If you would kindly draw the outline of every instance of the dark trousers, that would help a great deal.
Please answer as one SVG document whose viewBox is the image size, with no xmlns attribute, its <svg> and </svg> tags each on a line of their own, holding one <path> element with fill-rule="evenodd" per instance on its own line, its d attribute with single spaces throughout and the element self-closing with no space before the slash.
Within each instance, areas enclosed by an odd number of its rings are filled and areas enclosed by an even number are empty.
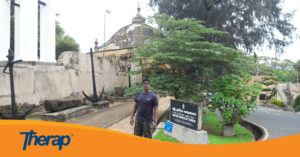
<svg viewBox="0 0 300 157">
<path fill-rule="evenodd" d="M 150 126 L 152 122 L 153 121 L 140 121 L 136 120 L 135 122 L 134 131 L 134 135 L 138 136 L 152 139 L 152 130 L 151 130 Z"/>
</svg>

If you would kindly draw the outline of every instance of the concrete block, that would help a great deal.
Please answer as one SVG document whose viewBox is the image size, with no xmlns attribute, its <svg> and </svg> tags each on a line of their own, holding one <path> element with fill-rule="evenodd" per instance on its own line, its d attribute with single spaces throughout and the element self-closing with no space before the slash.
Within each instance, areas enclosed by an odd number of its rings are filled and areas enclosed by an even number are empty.
<svg viewBox="0 0 300 157">
<path fill-rule="evenodd" d="M 93 104 L 92 107 L 92 109 L 102 109 L 110 107 L 109 106 L 109 102 L 107 101 L 92 102 L 91 102 L 90 101 L 82 103 L 82 105 L 87 105 L 91 103 Z"/>
<path fill-rule="evenodd" d="M 119 102 L 127 102 L 127 97 L 112 97 L 112 101 Z"/>
<path fill-rule="evenodd" d="M 217 108 L 215 111 L 215 115 L 219 116 L 220 114 L 220 112 Z"/>
<path fill-rule="evenodd" d="M 222 124 L 223 120 L 222 115 L 219 115 L 219 122 L 221 122 Z"/>
<path fill-rule="evenodd" d="M 196 131 L 182 126 L 175 123 L 173 123 L 173 126 L 172 133 L 168 132 L 169 131 L 164 131 L 164 133 L 170 136 L 175 138 L 181 142 L 183 143 L 190 144 L 208 144 L 208 136 L 206 131 L 202 130 L 200 131 Z"/>
<path fill-rule="evenodd" d="M 235 127 L 233 126 L 228 126 L 224 125 L 223 124 L 222 129 L 223 136 L 234 136 L 235 134 Z"/>
<path fill-rule="evenodd" d="M 63 122 L 69 119 L 76 117 L 92 112 L 90 107 L 88 106 L 79 106 L 81 107 L 76 107 L 57 112 L 39 112 L 32 114 L 35 115 L 39 115 L 42 120 L 47 121 L 52 121 Z"/>
<path fill-rule="evenodd" d="M 45 100 L 44 104 L 45 106 L 45 110 L 48 111 L 53 112 L 60 111 L 64 109 L 70 108 L 81 105 L 81 99 L 56 99 L 52 100 Z"/>
</svg>

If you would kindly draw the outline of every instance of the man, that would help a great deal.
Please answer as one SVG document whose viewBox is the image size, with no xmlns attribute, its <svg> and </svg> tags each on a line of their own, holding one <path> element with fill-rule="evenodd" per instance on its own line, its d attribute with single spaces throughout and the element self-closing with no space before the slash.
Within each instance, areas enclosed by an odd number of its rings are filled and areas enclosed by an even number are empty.
<svg viewBox="0 0 300 157">
<path fill-rule="evenodd" d="M 142 80 L 142 85 L 144 89 L 144 91 L 138 93 L 134 99 L 135 103 L 131 117 L 130 123 L 132 126 L 134 122 L 133 118 L 137 110 L 137 112 L 136 119 L 134 129 L 134 135 L 135 135 L 147 138 L 152 138 L 152 131 L 149 125 L 153 125 L 153 129 L 155 129 L 157 124 L 158 104 L 158 99 L 156 95 L 152 92 L 150 90 L 150 79 L 146 78 Z M 154 120 L 153 117 L 153 108 L 154 110 Z"/>
</svg>

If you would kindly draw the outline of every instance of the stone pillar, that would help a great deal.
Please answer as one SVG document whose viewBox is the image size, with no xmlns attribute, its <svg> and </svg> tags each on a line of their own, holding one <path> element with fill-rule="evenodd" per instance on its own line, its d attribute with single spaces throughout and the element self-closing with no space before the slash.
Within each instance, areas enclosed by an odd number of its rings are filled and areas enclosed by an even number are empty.
<svg viewBox="0 0 300 157">
<path fill-rule="evenodd" d="M 0 3 L 0 61 L 6 61 L 9 60 L 5 57 L 8 55 L 8 50 L 10 47 L 10 1 L 5 0 L 1 0 Z"/>
<path fill-rule="evenodd" d="M 18 24 L 15 28 L 19 28 L 19 32 L 15 36 L 15 40 L 19 41 L 19 55 L 15 56 L 20 58 L 15 59 L 21 59 L 24 61 L 36 61 L 38 60 L 37 56 L 38 42 L 38 0 L 20 0 L 20 14 L 19 19 L 20 23 L 15 23 Z"/>
<path fill-rule="evenodd" d="M 14 16 L 15 20 L 14 37 L 15 38 L 14 43 L 14 58 L 15 60 L 19 60 L 21 59 L 20 44 L 20 7 L 16 7 L 15 5 L 14 10 L 15 14 Z M 15 3 L 20 4 L 20 0 L 15 0 Z"/>
<path fill-rule="evenodd" d="M 54 5 L 52 0 L 44 0 L 42 1 L 46 3 L 46 6 L 40 5 L 40 61 L 45 62 L 51 62 L 55 63 L 56 62 L 55 55 L 55 48 L 56 44 L 55 37 L 56 33 L 55 32 L 55 16 Z"/>
</svg>

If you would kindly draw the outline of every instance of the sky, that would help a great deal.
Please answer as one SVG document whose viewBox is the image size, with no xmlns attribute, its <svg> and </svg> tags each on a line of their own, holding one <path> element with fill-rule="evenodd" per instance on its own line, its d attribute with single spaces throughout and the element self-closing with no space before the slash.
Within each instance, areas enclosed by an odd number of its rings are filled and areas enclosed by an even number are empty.
<svg viewBox="0 0 300 157">
<path fill-rule="evenodd" d="M 54 0 L 55 12 L 61 15 L 55 18 L 60 23 L 66 34 L 74 38 L 79 45 L 82 53 L 89 52 L 90 48 L 95 48 L 95 43 L 96 37 L 99 43 L 98 46 L 103 44 L 104 38 L 104 14 L 106 10 L 110 10 L 112 12 L 110 14 L 106 14 L 105 41 L 108 41 L 118 30 L 127 25 L 132 23 L 131 19 L 137 14 L 137 7 L 139 1 L 141 8 L 141 15 L 145 17 L 151 16 L 155 13 L 151 8 L 147 6 L 149 0 L 86 0 L 82 1 L 76 0 Z M 295 62 L 300 59 L 300 39 L 294 41 L 294 43 L 285 49 L 286 53 L 280 56 L 279 60 L 289 59 Z M 297 32 L 300 32 L 300 1 L 292 0 L 285 0 L 284 11 L 289 11 L 293 10 L 298 9 L 294 17 L 293 24 L 298 28 Z M 267 48 L 262 52 L 257 52 L 259 56 L 264 56 L 275 57 L 275 50 L 268 50 Z"/>
</svg>

